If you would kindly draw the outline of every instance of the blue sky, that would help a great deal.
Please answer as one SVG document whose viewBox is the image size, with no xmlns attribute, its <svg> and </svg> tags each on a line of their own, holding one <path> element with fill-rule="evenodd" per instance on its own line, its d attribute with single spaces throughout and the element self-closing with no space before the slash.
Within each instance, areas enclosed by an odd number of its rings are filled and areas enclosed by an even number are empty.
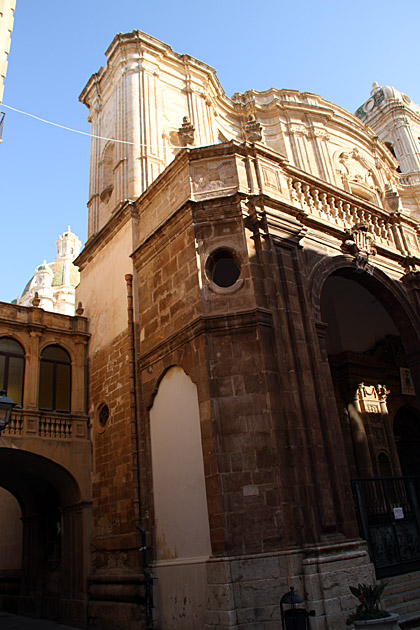
<svg viewBox="0 0 420 630">
<path fill-rule="evenodd" d="M 211 2 L 156 0 L 18 0 L 3 102 L 7 105 L 88 133 L 87 110 L 77 98 L 91 75 L 105 63 L 104 53 L 116 33 L 140 29 L 172 46 L 177 52 L 189 54 L 214 67 L 227 95 L 252 89 L 263 90 L 274 87 L 313 92 L 353 112 L 368 98 L 372 81 L 395 86 L 420 103 L 419 61 L 420 1 L 406 0 L 399 12 L 397 3 L 386 0 L 355 1 L 263 0 L 215 0 Z M 4 108 L 6 115 L 3 142 L 0 146 L 0 205 L 2 221 L 1 263 L 3 270 L 0 300 L 9 301 L 21 292 L 37 264 L 54 259 L 56 239 L 69 225 L 86 242 L 89 159 L 89 138 L 48 125 Z"/>
</svg>

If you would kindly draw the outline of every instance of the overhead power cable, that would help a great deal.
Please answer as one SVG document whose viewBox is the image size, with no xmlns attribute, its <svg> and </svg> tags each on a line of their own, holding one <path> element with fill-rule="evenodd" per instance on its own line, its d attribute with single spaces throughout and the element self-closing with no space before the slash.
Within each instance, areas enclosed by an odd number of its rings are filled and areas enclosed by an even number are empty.
<svg viewBox="0 0 420 630">
<path fill-rule="evenodd" d="M 51 121 L 42 118 L 27 112 L 18 109 L 7 105 L 5 103 L 1 103 L 1 107 L 6 107 L 6 108 L 16 112 L 30 117 L 40 121 L 72 132 L 91 137 L 106 140 L 110 140 L 115 142 L 133 145 L 136 143 L 127 141 L 95 135 L 90 133 L 74 129 Z"/>
<path fill-rule="evenodd" d="M 134 142 L 122 140 L 101 136 L 78 130 L 53 122 L 37 116 L 33 114 L 26 112 L 5 104 L 1 102 L 0 107 L 4 107 L 18 113 L 22 114 L 40 121 L 47 124 L 69 131 L 83 135 L 93 138 L 110 141 L 118 143 L 132 145 L 136 145 L 136 143 Z M 140 143 L 139 147 L 150 148 L 157 148 L 159 145 L 149 145 Z M 166 148 L 175 149 L 179 149 L 186 148 L 183 146 L 176 146 L 172 144 Z M 160 148 L 165 148 L 164 145 L 160 145 Z"/>
</svg>

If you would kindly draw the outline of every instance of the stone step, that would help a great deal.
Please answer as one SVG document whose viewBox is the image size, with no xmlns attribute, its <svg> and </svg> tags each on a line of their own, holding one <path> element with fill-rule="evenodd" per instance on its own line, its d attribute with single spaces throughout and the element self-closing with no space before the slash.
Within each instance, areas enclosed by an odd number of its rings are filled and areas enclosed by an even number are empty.
<svg viewBox="0 0 420 630">
<path fill-rule="evenodd" d="M 420 587 L 420 572 L 415 572 L 381 580 L 382 583 L 386 582 L 386 586 L 383 597 L 384 601 L 391 595 L 409 590 L 413 590 Z"/>
<path fill-rule="evenodd" d="M 420 611 L 420 571 L 413 572 L 381 580 L 382 583 L 387 583 L 382 600 L 382 604 L 385 609 L 402 615 L 410 614 L 414 614 Z M 410 621 L 409 628 L 415 628 L 415 621 Z"/>
<path fill-rule="evenodd" d="M 420 609 L 410 613 L 401 614 L 398 622 L 400 626 L 403 630 L 415 630 L 416 628 L 420 628 Z"/>
<path fill-rule="evenodd" d="M 385 597 L 382 598 L 382 605 L 387 609 L 392 608 L 396 605 L 406 602 L 416 601 L 420 600 L 420 589 L 418 588 L 411 589 L 408 584 L 406 589 L 397 593 L 389 594 Z"/>
<path fill-rule="evenodd" d="M 397 613 L 402 616 L 406 614 L 415 613 L 420 610 L 420 599 L 408 601 L 401 602 L 385 608 L 390 612 Z"/>
</svg>

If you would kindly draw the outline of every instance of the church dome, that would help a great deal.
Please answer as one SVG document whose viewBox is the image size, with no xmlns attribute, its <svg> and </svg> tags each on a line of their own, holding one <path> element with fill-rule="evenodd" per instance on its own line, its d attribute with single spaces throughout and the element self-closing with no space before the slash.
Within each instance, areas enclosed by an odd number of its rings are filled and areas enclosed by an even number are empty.
<svg viewBox="0 0 420 630">
<path fill-rule="evenodd" d="M 81 243 L 78 237 L 68 227 L 67 231 L 56 240 L 57 254 L 54 260 L 49 263 L 45 261 L 36 267 L 35 272 L 22 291 L 21 297 L 16 300 L 19 305 L 31 306 L 36 291 L 40 300 L 40 307 L 52 311 L 74 315 L 75 290 L 80 280 L 80 273 L 73 261 L 79 253 L 81 248 Z"/>
</svg>

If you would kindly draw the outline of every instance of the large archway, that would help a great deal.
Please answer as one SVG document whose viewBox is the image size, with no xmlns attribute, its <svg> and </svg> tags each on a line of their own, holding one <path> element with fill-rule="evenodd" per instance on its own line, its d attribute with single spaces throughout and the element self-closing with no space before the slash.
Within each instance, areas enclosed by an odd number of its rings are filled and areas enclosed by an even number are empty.
<svg viewBox="0 0 420 630">
<path fill-rule="evenodd" d="M 402 373 L 407 373 L 415 355 L 419 354 L 419 339 L 414 325 L 407 311 L 408 305 L 402 303 L 384 284 L 365 273 L 356 273 L 353 268 L 344 267 L 329 275 L 324 282 L 320 298 L 320 311 L 322 320 L 328 325 L 325 340 L 338 409 L 341 420 L 348 458 L 350 477 L 380 476 L 385 469 L 395 475 L 401 474 L 401 468 L 394 438 L 392 411 L 403 405 L 417 405 L 415 390 L 403 386 Z"/>
<path fill-rule="evenodd" d="M 319 318 L 327 325 L 322 349 L 328 357 L 332 382 L 345 445 L 349 475 L 352 481 L 361 533 L 368 541 L 379 578 L 420 568 L 420 523 L 415 507 L 420 486 L 416 480 L 403 477 L 408 474 L 420 477 L 420 459 L 414 457 L 408 445 L 411 433 L 417 428 L 418 402 L 415 393 L 420 391 L 418 364 L 420 353 L 420 339 L 417 317 L 402 287 L 377 270 L 371 274 L 358 272 L 348 262 L 342 267 L 329 268 L 332 273 L 324 275 L 322 283 L 318 282 Z M 410 418 L 402 410 L 412 409 Z"/>
<path fill-rule="evenodd" d="M 83 625 L 85 621 L 85 581 L 86 567 L 85 557 L 86 537 L 83 524 L 83 509 L 79 487 L 73 476 L 61 466 L 54 462 L 36 454 L 14 448 L 0 448 L 0 487 L 14 497 L 20 508 L 21 530 L 16 531 L 17 536 L 22 535 L 20 544 L 15 535 L 14 544 L 21 547 L 21 562 L 10 566 L 10 559 L 4 553 L 0 555 L 0 601 L 3 609 L 29 616 L 51 619 L 57 619 Z M 12 516 L 16 520 L 16 508 Z M 8 507 L 6 501 L 2 507 Z"/>
</svg>

